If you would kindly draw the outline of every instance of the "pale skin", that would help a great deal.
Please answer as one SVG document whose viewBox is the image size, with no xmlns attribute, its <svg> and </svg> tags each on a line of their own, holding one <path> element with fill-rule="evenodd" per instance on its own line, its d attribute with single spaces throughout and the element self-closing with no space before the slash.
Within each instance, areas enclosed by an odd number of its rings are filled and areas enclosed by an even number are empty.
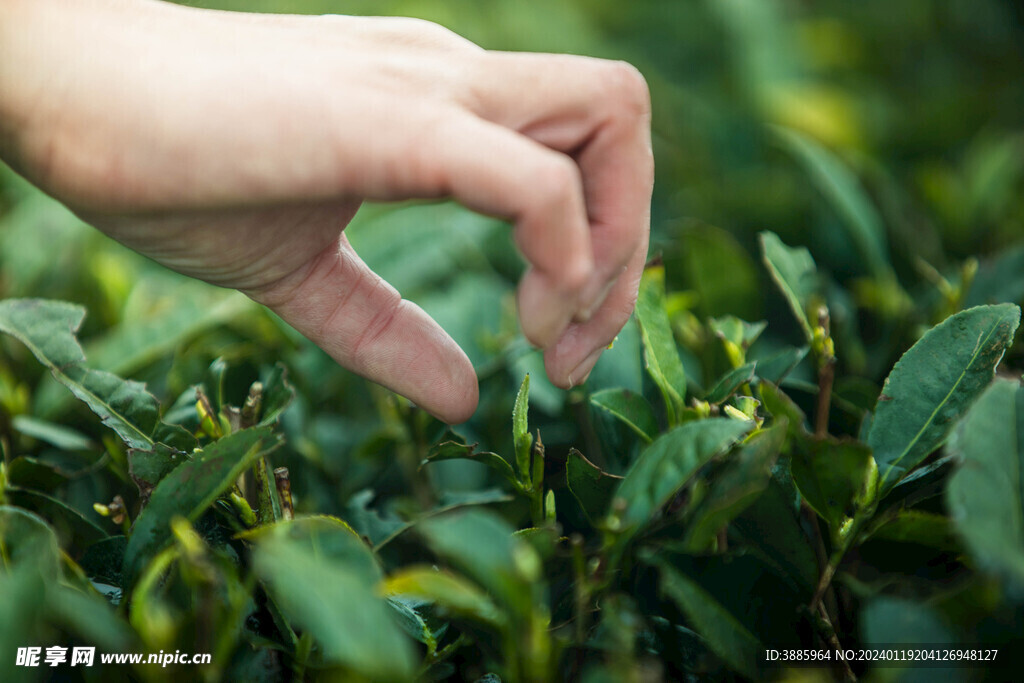
<svg viewBox="0 0 1024 683">
<path fill-rule="evenodd" d="M 150 0 L 0 0 L 0 158 L 105 233 L 165 266 L 215 285 L 238 289 L 275 312 L 344 366 L 403 395 L 444 421 L 457 424 L 473 415 L 478 399 L 477 379 L 467 356 L 431 318 L 368 268 L 349 245 L 343 231 L 363 201 L 449 197 L 483 214 L 507 218 L 529 267 L 517 290 L 520 325 L 527 340 L 544 351 L 546 372 L 557 386 L 580 385 L 632 312 L 647 251 L 653 169 L 648 88 L 639 72 L 627 64 L 584 57 L 487 51 L 433 23 L 410 19 L 265 15 L 197 10 Z"/>
</svg>

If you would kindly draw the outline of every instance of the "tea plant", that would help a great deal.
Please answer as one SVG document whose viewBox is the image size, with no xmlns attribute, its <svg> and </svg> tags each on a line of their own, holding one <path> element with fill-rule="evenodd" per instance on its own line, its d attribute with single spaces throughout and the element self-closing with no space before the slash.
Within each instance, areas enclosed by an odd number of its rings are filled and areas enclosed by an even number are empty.
<svg viewBox="0 0 1024 683">
<path fill-rule="evenodd" d="M 34 643 L 85 643 L 109 652 L 209 652 L 213 662 L 195 669 L 204 680 L 641 680 L 695 676 L 779 677 L 786 669 L 766 661 L 765 650 L 811 649 L 833 654 L 812 672 L 853 680 L 868 664 L 840 661 L 834 654 L 877 642 L 941 643 L 979 648 L 1010 642 L 1014 629 L 1001 621 L 1024 587 L 1019 431 L 1024 397 L 1018 380 L 994 377 L 1019 325 L 1020 310 L 1013 304 L 983 305 L 958 311 L 922 334 L 890 371 L 873 410 L 863 410 L 832 392 L 841 353 L 811 255 L 766 232 L 760 236 L 763 261 L 794 317 L 804 343 L 754 359 L 750 351 L 766 326 L 729 316 L 699 321 L 666 292 L 664 265 L 653 263 L 644 274 L 636 316 L 651 393 L 610 387 L 587 395 L 589 432 L 605 435 L 553 459 L 529 417 L 530 375 L 525 376 L 513 405 L 511 449 L 490 453 L 399 400 L 384 398 L 406 492 L 358 493 L 339 516 L 295 509 L 289 469 L 272 467 L 283 439 L 278 423 L 294 394 L 282 366 L 268 368 L 235 406 L 231 402 L 229 363 L 220 359 L 166 408 L 142 384 L 91 368 L 75 336 L 86 313 L 79 305 L 17 298 L 0 302 L 0 330 L 16 339 L 107 427 L 100 446 L 80 432 L 29 414 L 25 385 L 5 385 L 5 408 L 22 440 L 5 439 L 0 516 L 6 681 L 37 672 L 9 666 L 16 647 Z M 428 475 L 444 461 L 475 461 L 489 468 L 498 487 L 447 497 Z M 52 454 L 97 449 L 104 454 L 87 470 L 112 474 L 108 486 L 75 492 L 89 472 L 70 473 Z M 170 670 L 143 666 L 70 670 L 79 675 L 164 680 Z M 687 376 L 683 357 L 697 353 L 726 368 L 705 387 Z M 838 411 L 862 415 L 857 438 L 829 433 Z M 806 356 L 818 379 L 813 385 L 790 377 Z M 81 508 L 83 496 L 103 494 L 92 506 L 105 523 Z M 32 456 L 31 443 L 45 444 L 50 457 Z"/>
</svg>

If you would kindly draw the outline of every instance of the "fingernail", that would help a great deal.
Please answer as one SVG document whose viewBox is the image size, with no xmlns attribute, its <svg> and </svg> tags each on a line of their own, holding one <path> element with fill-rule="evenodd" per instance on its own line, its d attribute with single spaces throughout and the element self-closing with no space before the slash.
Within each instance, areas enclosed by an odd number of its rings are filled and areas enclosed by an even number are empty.
<svg viewBox="0 0 1024 683">
<path fill-rule="evenodd" d="M 589 377 L 594 367 L 606 348 L 602 346 L 590 354 L 569 373 L 568 382 L 570 388 L 576 386 L 582 385 Z"/>
</svg>

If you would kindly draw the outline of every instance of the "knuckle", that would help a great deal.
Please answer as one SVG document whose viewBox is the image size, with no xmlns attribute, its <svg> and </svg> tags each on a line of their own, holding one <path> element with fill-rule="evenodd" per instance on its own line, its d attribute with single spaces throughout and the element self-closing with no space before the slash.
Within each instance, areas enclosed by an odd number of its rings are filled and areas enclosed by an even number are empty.
<svg viewBox="0 0 1024 683">
<path fill-rule="evenodd" d="M 633 118 L 646 118 L 650 115 L 651 107 L 650 92 L 646 79 L 636 67 L 624 61 L 611 61 L 604 63 L 601 81 L 604 85 L 605 93 L 609 100 L 617 106 L 619 114 Z"/>
<path fill-rule="evenodd" d="M 540 209 L 546 210 L 556 205 L 574 201 L 576 195 L 582 191 L 582 182 L 579 168 L 570 158 L 553 152 L 545 156 L 544 161 L 540 162 L 529 171 L 528 178 L 530 184 L 535 190 L 534 198 Z"/>
<path fill-rule="evenodd" d="M 393 23 L 404 43 L 411 46 L 431 48 L 457 49 L 471 47 L 472 43 L 454 32 L 436 23 L 426 20 L 409 17 L 395 17 Z"/>
</svg>

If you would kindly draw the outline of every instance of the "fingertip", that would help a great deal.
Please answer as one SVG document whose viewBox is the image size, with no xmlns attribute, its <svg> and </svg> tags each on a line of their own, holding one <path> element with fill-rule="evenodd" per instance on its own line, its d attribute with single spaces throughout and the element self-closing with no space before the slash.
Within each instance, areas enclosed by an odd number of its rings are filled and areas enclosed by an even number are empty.
<svg viewBox="0 0 1024 683">
<path fill-rule="evenodd" d="M 530 269 L 521 279 L 517 292 L 517 306 L 521 329 L 527 340 L 537 348 L 545 349 L 555 344 L 565 331 L 577 311 L 576 297 L 571 295 L 567 296 L 552 288 L 548 278 L 536 270 Z"/>
</svg>

